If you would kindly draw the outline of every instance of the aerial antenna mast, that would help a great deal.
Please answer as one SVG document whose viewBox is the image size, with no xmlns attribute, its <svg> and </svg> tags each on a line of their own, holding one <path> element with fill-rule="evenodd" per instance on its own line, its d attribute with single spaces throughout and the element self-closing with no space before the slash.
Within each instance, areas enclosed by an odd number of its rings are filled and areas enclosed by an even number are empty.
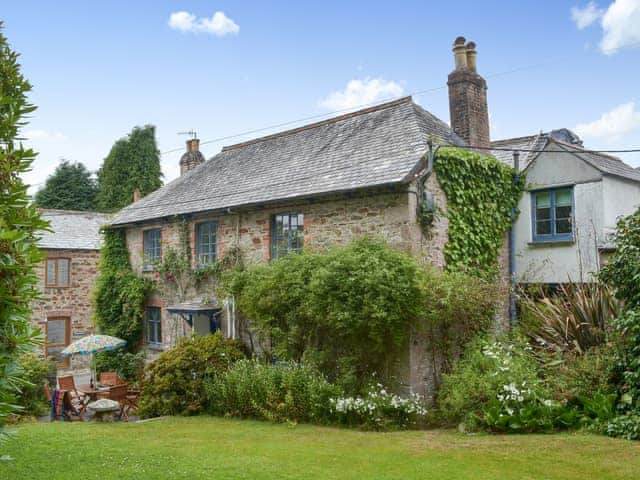
<svg viewBox="0 0 640 480">
<path fill-rule="evenodd" d="M 197 137 L 197 133 L 195 130 L 191 129 L 192 130 L 178 132 L 178 135 L 187 135 L 191 137 L 192 139 L 196 139 Z"/>
</svg>

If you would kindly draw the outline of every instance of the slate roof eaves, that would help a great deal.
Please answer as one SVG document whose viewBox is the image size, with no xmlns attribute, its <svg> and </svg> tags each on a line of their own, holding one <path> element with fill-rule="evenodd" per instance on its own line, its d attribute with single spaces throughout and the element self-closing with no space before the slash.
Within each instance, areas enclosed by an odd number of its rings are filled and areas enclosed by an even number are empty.
<svg viewBox="0 0 640 480">
<path fill-rule="evenodd" d="M 122 225 L 177 215 L 245 206 L 389 185 L 405 182 L 426 151 L 428 136 L 435 136 L 441 142 L 460 145 L 464 144 L 446 124 L 406 98 L 284 132 L 227 147 L 211 159 L 153 193 L 124 209 L 114 218 L 113 225 Z"/>
</svg>

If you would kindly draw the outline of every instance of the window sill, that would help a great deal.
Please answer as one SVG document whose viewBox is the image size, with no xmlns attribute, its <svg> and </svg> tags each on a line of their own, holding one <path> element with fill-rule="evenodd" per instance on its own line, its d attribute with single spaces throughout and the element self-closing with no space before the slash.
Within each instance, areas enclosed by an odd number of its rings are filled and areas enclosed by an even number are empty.
<svg viewBox="0 0 640 480">
<path fill-rule="evenodd" d="M 565 238 L 545 239 L 541 239 L 535 240 L 528 242 L 528 246 L 536 246 L 559 245 L 570 245 L 575 243 L 575 238 Z"/>
</svg>

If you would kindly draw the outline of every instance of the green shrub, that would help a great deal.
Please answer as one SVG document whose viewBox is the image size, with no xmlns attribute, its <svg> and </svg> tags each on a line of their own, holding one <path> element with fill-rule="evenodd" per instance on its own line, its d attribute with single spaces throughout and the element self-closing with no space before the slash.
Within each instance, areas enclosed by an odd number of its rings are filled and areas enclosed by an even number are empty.
<svg viewBox="0 0 640 480">
<path fill-rule="evenodd" d="M 18 363 L 19 375 L 23 382 L 20 388 L 21 392 L 17 399 L 17 403 L 21 408 L 19 415 L 39 416 L 48 412 L 48 406 L 43 388 L 51 369 L 55 369 L 55 365 L 51 362 L 41 359 L 37 355 L 30 353 L 26 353 L 21 356 Z"/>
<path fill-rule="evenodd" d="M 578 397 L 585 398 L 595 394 L 611 394 L 616 392 L 616 383 L 617 353 L 615 344 L 609 344 L 593 348 L 581 354 L 564 353 L 557 361 L 550 361 L 544 375 L 553 380 L 554 392 L 554 398 L 559 399 L 572 400 Z"/>
<path fill-rule="evenodd" d="M 380 383 L 370 388 L 364 396 L 332 398 L 331 404 L 334 421 L 340 424 L 348 426 L 356 426 L 372 430 L 379 430 L 402 429 L 418 426 L 424 422 L 427 414 L 426 406 L 423 398 L 414 394 L 404 397 L 388 392 Z"/>
<path fill-rule="evenodd" d="M 551 427 L 553 423 L 550 418 L 557 405 L 551 399 L 551 393 L 539 376 L 539 366 L 528 344 L 520 339 L 487 340 L 481 339 L 471 344 L 463 357 L 454 367 L 452 373 L 444 376 L 442 386 L 438 396 L 439 417 L 447 423 L 453 425 L 461 423 L 468 429 L 486 428 L 498 431 L 526 431 L 543 430 Z"/>
<path fill-rule="evenodd" d="M 621 313 L 622 305 L 607 285 L 597 282 L 571 282 L 560 287 L 559 291 L 552 295 L 524 295 L 521 304 L 523 313 L 520 327 L 523 332 L 530 337 L 534 346 L 556 352 L 570 352 L 583 353 L 594 347 L 600 346 L 607 342 L 613 321 Z"/>
<path fill-rule="evenodd" d="M 613 437 L 621 437 L 630 440 L 640 440 L 640 415 L 636 414 L 626 414 L 614 418 L 608 425 L 606 429 L 606 434 Z"/>
<path fill-rule="evenodd" d="M 421 315 L 422 321 L 418 328 L 424 329 L 430 345 L 439 360 L 433 369 L 433 383 L 437 388 L 440 384 L 442 373 L 449 373 L 453 362 L 459 358 L 467 344 L 480 334 L 488 332 L 494 323 L 495 306 L 499 297 L 497 285 L 469 275 L 457 272 L 442 272 L 428 267 L 421 272 L 420 283 L 423 311 Z"/>
<path fill-rule="evenodd" d="M 267 265 L 255 266 L 246 271 L 226 276 L 226 290 L 235 295 L 239 311 L 251 320 L 254 329 L 273 355 L 279 359 L 316 364 L 332 381 L 339 383 L 352 392 L 366 388 L 373 373 L 384 379 L 391 378 L 399 352 L 407 345 L 410 331 L 422 311 L 421 292 L 418 280 L 418 265 L 412 257 L 391 248 L 382 242 L 362 238 L 346 247 L 334 248 L 323 254 L 304 253 L 286 256 Z"/>
<path fill-rule="evenodd" d="M 94 366 L 98 374 L 104 372 L 117 372 L 118 376 L 128 381 L 138 380 L 142 377 L 145 361 L 145 352 L 134 353 L 118 350 L 110 351 L 101 352 L 95 355 L 95 362 Z"/>
<path fill-rule="evenodd" d="M 209 402 L 209 411 L 214 414 L 246 418 L 252 418 L 277 422 L 299 422 L 328 423 L 330 415 L 330 399 L 339 396 L 341 392 L 339 388 L 331 384 L 313 367 L 288 363 L 281 363 L 273 365 L 266 365 L 254 360 L 241 360 L 233 365 L 230 369 L 212 378 L 207 381 L 207 394 Z"/>
<path fill-rule="evenodd" d="M 236 361 L 244 357 L 240 342 L 224 338 L 219 332 L 215 334 L 182 339 L 176 347 L 163 353 L 146 367 L 143 387 L 139 410 L 142 417 L 149 417 L 163 415 L 184 415 L 201 413 L 206 403 L 205 380 L 225 371 Z"/>
</svg>

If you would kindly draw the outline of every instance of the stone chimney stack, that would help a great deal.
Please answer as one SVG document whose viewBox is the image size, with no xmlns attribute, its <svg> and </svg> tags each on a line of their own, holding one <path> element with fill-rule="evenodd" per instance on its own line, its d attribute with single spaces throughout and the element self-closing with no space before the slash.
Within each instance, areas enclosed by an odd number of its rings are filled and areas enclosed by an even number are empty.
<svg viewBox="0 0 640 480">
<path fill-rule="evenodd" d="M 141 192 L 139 188 L 137 188 L 134 190 L 133 197 L 133 201 L 134 203 L 139 201 L 141 198 Z"/>
<path fill-rule="evenodd" d="M 205 161 L 203 154 L 199 150 L 200 139 L 194 138 L 186 141 L 186 152 L 182 156 L 180 160 L 180 174 L 182 175 L 191 170 L 195 168 L 201 164 Z"/>
<path fill-rule="evenodd" d="M 489 147 L 490 139 L 487 99 L 487 82 L 476 72 L 476 45 L 473 41 L 467 43 L 464 37 L 457 37 L 453 46 L 455 69 L 448 75 L 448 84 L 451 126 L 454 132 L 468 143 L 471 147 Z"/>
</svg>

